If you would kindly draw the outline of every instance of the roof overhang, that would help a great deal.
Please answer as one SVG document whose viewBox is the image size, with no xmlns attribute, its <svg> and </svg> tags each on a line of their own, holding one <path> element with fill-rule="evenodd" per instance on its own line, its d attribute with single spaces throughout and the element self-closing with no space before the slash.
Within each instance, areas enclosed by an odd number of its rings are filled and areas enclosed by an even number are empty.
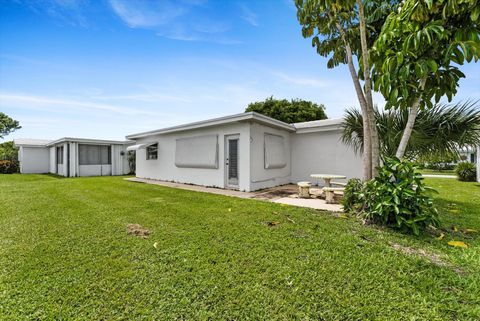
<svg viewBox="0 0 480 321">
<path fill-rule="evenodd" d="M 292 125 L 260 114 L 255 112 L 246 112 L 248 113 L 243 113 L 202 121 L 161 129 L 139 133 L 126 136 L 127 139 L 137 139 L 155 135 L 168 134 L 177 132 L 223 125 L 237 122 L 254 121 L 268 126 L 286 130 L 291 132 L 295 132 L 295 127 Z"/>
</svg>

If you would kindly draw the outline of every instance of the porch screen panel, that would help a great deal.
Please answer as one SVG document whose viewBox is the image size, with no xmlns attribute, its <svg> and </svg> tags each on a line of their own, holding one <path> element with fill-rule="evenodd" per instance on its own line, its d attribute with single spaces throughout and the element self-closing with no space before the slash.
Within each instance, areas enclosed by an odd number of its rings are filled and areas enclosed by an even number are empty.
<svg viewBox="0 0 480 321">
<path fill-rule="evenodd" d="M 218 169 L 218 135 L 205 135 L 203 136 L 198 136 L 176 139 L 175 160 L 175 166 L 182 168 L 199 168 Z"/>
<path fill-rule="evenodd" d="M 103 145 L 93 145 L 79 144 L 79 165 L 104 165 L 111 164 L 111 147 Z"/>
<path fill-rule="evenodd" d="M 287 163 L 287 158 L 286 151 L 285 140 L 282 136 L 270 134 L 265 134 L 264 141 L 264 163 L 265 169 L 275 169 L 282 168 L 286 167 Z"/>
<path fill-rule="evenodd" d="M 106 165 L 111 164 L 111 146 L 103 146 L 99 145 L 100 155 L 100 162 L 102 165 Z"/>
<path fill-rule="evenodd" d="M 63 153 L 64 149 L 63 145 L 62 147 L 58 147 L 56 148 L 57 158 L 57 164 L 63 164 L 64 155 Z"/>
</svg>

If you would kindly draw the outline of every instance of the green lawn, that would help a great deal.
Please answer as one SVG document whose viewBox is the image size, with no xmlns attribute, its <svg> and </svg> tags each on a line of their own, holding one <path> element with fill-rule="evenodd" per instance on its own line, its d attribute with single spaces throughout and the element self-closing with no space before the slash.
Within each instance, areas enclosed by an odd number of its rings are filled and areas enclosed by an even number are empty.
<svg viewBox="0 0 480 321">
<path fill-rule="evenodd" d="M 329 213 L 291 207 L 254 200 L 246 200 L 129 182 L 117 177 L 63 179 L 39 175 L 2 175 L 0 182 L 0 319 L 18 320 L 35 319 L 182 319 L 197 320 L 214 319 L 259 320 L 263 319 L 298 320 L 320 319 L 449 320 L 480 320 L 480 234 L 461 234 L 464 228 L 480 229 L 480 184 L 433 178 L 426 181 L 439 190 L 438 200 L 445 237 L 439 241 L 430 234 L 419 238 L 372 226 L 364 226 L 355 219 L 336 217 Z M 138 223 L 153 232 L 146 240 L 125 234 L 128 223 Z M 451 247 L 446 243 L 452 240 L 465 241 L 469 248 Z"/>
</svg>

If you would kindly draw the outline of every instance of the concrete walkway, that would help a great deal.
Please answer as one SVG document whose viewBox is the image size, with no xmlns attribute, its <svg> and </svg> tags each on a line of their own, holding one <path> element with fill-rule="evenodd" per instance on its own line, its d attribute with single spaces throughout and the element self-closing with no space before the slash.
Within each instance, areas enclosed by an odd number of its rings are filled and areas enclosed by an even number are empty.
<svg viewBox="0 0 480 321">
<path fill-rule="evenodd" d="M 440 174 L 438 175 L 426 174 L 422 174 L 422 177 L 431 178 L 444 178 L 455 179 L 458 178 L 454 175 L 444 175 Z"/>
<path fill-rule="evenodd" d="M 339 204 L 328 204 L 322 199 L 305 199 L 301 198 L 283 197 L 285 198 L 275 199 L 271 200 L 272 202 L 294 206 L 311 208 L 319 210 L 323 210 L 335 212 L 343 212 L 343 207 Z"/>
<path fill-rule="evenodd" d="M 151 184 L 173 188 L 177 188 L 192 191 L 209 193 L 246 199 L 253 199 L 273 202 L 287 205 L 310 208 L 319 210 L 323 210 L 335 212 L 342 212 L 342 206 L 338 204 L 327 204 L 325 200 L 316 198 L 304 199 L 290 196 L 285 198 L 285 193 L 277 193 L 275 192 L 290 191 L 296 191 L 296 186 L 281 186 L 264 190 L 253 192 L 244 192 L 233 190 L 210 187 L 162 181 L 158 180 L 138 178 L 125 178 L 125 180 L 133 182 Z M 280 196 L 275 196 L 277 194 Z"/>
<path fill-rule="evenodd" d="M 231 196 L 240 198 L 244 198 L 246 199 L 255 197 L 255 193 L 242 192 L 234 190 L 216 188 L 212 187 L 207 187 L 203 186 L 186 184 L 170 182 L 157 180 L 140 178 L 126 178 L 124 179 L 133 182 L 144 183 L 163 186 L 167 187 L 176 188 L 193 191 L 199 192 L 203 192 L 221 195 L 227 196 Z"/>
</svg>

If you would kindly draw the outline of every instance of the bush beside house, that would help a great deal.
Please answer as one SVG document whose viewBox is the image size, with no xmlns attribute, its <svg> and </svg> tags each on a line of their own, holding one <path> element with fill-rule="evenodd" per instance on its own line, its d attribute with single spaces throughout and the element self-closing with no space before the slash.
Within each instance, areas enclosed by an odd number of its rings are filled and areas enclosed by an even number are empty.
<svg viewBox="0 0 480 321">
<path fill-rule="evenodd" d="M 476 180 L 477 175 L 476 171 L 476 167 L 474 163 L 466 162 L 462 162 L 458 163 L 455 169 L 455 172 L 457 176 L 458 180 L 462 181 L 473 182 Z"/>
<path fill-rule="evenodd" d="M 394 158 L 387 158 L 384 164 L 379 170 L 379 175 L 373 179 L 364 183 L 354 179 L 349 181 L 345 191 L 343 203 L 345 210 L 351 213 L 355 213 L 371 222 L 392 227 L 418 235 L 431 225 L 437 227 L 439 223 L 437 211 L 433 204 L 433 199 L 429 194 L 434 190 L 424 185 L 422 176 L 411 162 Z"/>
</svg>

